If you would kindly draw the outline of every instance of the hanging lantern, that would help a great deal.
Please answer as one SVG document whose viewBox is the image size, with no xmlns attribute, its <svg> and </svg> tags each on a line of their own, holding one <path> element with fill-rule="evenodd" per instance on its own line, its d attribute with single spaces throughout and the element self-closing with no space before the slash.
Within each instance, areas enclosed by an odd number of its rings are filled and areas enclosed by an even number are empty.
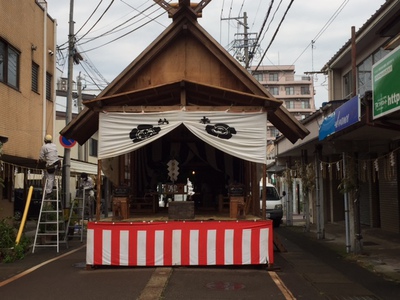
<svg viewBox="0 0 400 300">
<path fill-rule="evenodd" d="M 391 151 L 389 158 L 390 156 L 390 166 L 393 167 L 394 167 L 395 163 L 394 153 L 392 152 Z"/>
<path fill-rule="evenodd" d="M 380 171 L 379 170 L 379 168 L 378 159 L 375 159 L 374 162 L 374 167 L 376 172 Z"/>
</svg>

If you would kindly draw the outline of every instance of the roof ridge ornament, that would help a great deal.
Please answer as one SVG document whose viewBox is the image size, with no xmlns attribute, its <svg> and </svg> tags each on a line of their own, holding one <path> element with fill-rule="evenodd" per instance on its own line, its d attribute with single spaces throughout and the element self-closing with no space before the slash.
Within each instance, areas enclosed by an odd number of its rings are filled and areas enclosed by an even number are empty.
<svg viewBox="0 0 400 300">
<path fill-rule="evenodd" d="M 154 1 L 167 11 L 169 17 L 175 19 L 176 15 L 179 15 L 178 12 L 186 10 L 192 12 L 196 19 L 197 18 L 201 18 L 202 16 L 202 12 L 203 8 L 211 2 L 211 0 L 202 0 L 198 3 L 193 3 L 192 4 L 190 0 L 181 0 L 177 3 L 169 3 L 164 0 L 154 0 Z"/>
</svg>

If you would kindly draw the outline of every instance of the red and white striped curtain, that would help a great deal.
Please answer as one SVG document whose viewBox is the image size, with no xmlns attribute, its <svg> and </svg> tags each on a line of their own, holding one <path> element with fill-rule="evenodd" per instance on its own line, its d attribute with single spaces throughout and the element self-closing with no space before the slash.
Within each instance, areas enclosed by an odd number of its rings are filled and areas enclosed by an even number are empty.
<svg viewBox="0 0 400 300">
<path fill-rule="evenodd" d="M 117 223 L 103 222 L 88 222 L 88 228 L 86 264 L 92 265 L 139 266 L 185 266 L 208 265 L 243 265 L 274 264 L 273 228 L 271 219 L 262 221 L 192 221 L 178 222 L 174 221 L 168 222 L 121 222 Z"/>
</svg>

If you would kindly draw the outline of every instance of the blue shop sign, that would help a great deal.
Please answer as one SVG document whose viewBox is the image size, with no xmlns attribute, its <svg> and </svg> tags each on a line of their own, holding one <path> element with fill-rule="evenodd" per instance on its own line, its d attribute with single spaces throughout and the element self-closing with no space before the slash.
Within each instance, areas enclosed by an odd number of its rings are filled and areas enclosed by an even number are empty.
<svg viewBox="0 0 400 300">
<path fill-rule="evenodd" d="M 360 121 L 361 117 L 359 96 L 355 96 L 339 107 L 331 114 L 325 118 L 321 125 L 319 132 L 319 139 L 320 141 L 324 139 L 328 136 L 332 134 L 340 131 Z"/>
</svg>

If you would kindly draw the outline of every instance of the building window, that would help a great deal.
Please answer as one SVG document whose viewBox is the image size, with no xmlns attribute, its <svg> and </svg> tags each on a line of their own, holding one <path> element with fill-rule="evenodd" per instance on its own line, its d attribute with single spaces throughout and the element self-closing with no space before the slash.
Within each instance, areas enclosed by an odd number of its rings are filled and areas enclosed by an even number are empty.
<svg viewBox="0 0 400 300">
<path fill-rule="evenodd" d="M 287 95 L 294 95 L 294 87 L 285 87 L 286 96 Z"/>
<path fill-rule="evenodd" d="M 285 105 L 287 109 L 294 109 L 295 107 L 295 102 L 292 100 L 285 100 Z"/>
<path fill-rule="evenodd" d="M 376 63 L 384 57 L 389 53 L 391 52 L 390 50 L 386 50 L 382 48 L 381 48 L 373 54 L 373 61 L 374 65 Z"/>
<path fill-rule="evenodd" d="M 310 91 L 309 86 L 301 86 L 301 95 L 309 95 L 310 93 Z"/>
<path fill-rule="evenodd" d="M 255 73 L 254 76 L 256 80 L 260 82 L 263 81 L 263 73 Z"/>
<path fill-rule="evenodd" d="M 38 87 L 39 89 L 39 67 L 36 63 L 32 62 L 32 88 L 31 86 L 32 91 L 37 93 L 39 92 Z"/>
<path fill-rule="evenodd" d="M 372 56 L 370 56 L 359 65 L 357 70 L 358 72 L 358 92 L 360 95 L 364 94 L 367 90 L 372 90 L 372 81 L 371 77 L 372 65 L 373 64 L 372 60 Z"/>
<path fill-rule="evenodd" d="M 52 75 L 48 73 L 46 73 L 46 98 L 47 100 L 51 100 L 52 99 L 51 94 L 52 96 Z"/>
<path fill-rule="evenodd" d="M 279 95 L 279 87 L 269 87 L 268 89 L 272 95 Z"/>
<path fill-rule="evenodd" d="M 350 99 L 351 96 L 353 91 L 352 88 L 353 84 L 352 83 L 352 73 L 350 70 L 343 78 L 343 93 L 344 93 L 343 97 L 346 99 Z"/>
<path fill-rule="evenodd" d="M 91 138 L 90 140 L 89 147 L 89 155 L 92 156 L 97 157 L 98 155 L 98 141 L 95 139 Z"/>
<path fill-rule="evenodd" d="M 19 89 L 19 61 L 20 53 L 10 45 L 1 40 L 0 41 L 0 81 L 14 88 Z"/>
<path fill-rule="evenodd" d="M 310 104 L 309 100 L 303 99 L 305 100 L 301 100 L 301 105 L 302 109 L 310 109 Z"/>
<path fill-rule="evenodd" d="M 267 74 L 269 75 L 269 81 L 279 81 L 278 74 L 279 73 L 271 73 Z"/>
</svg>

